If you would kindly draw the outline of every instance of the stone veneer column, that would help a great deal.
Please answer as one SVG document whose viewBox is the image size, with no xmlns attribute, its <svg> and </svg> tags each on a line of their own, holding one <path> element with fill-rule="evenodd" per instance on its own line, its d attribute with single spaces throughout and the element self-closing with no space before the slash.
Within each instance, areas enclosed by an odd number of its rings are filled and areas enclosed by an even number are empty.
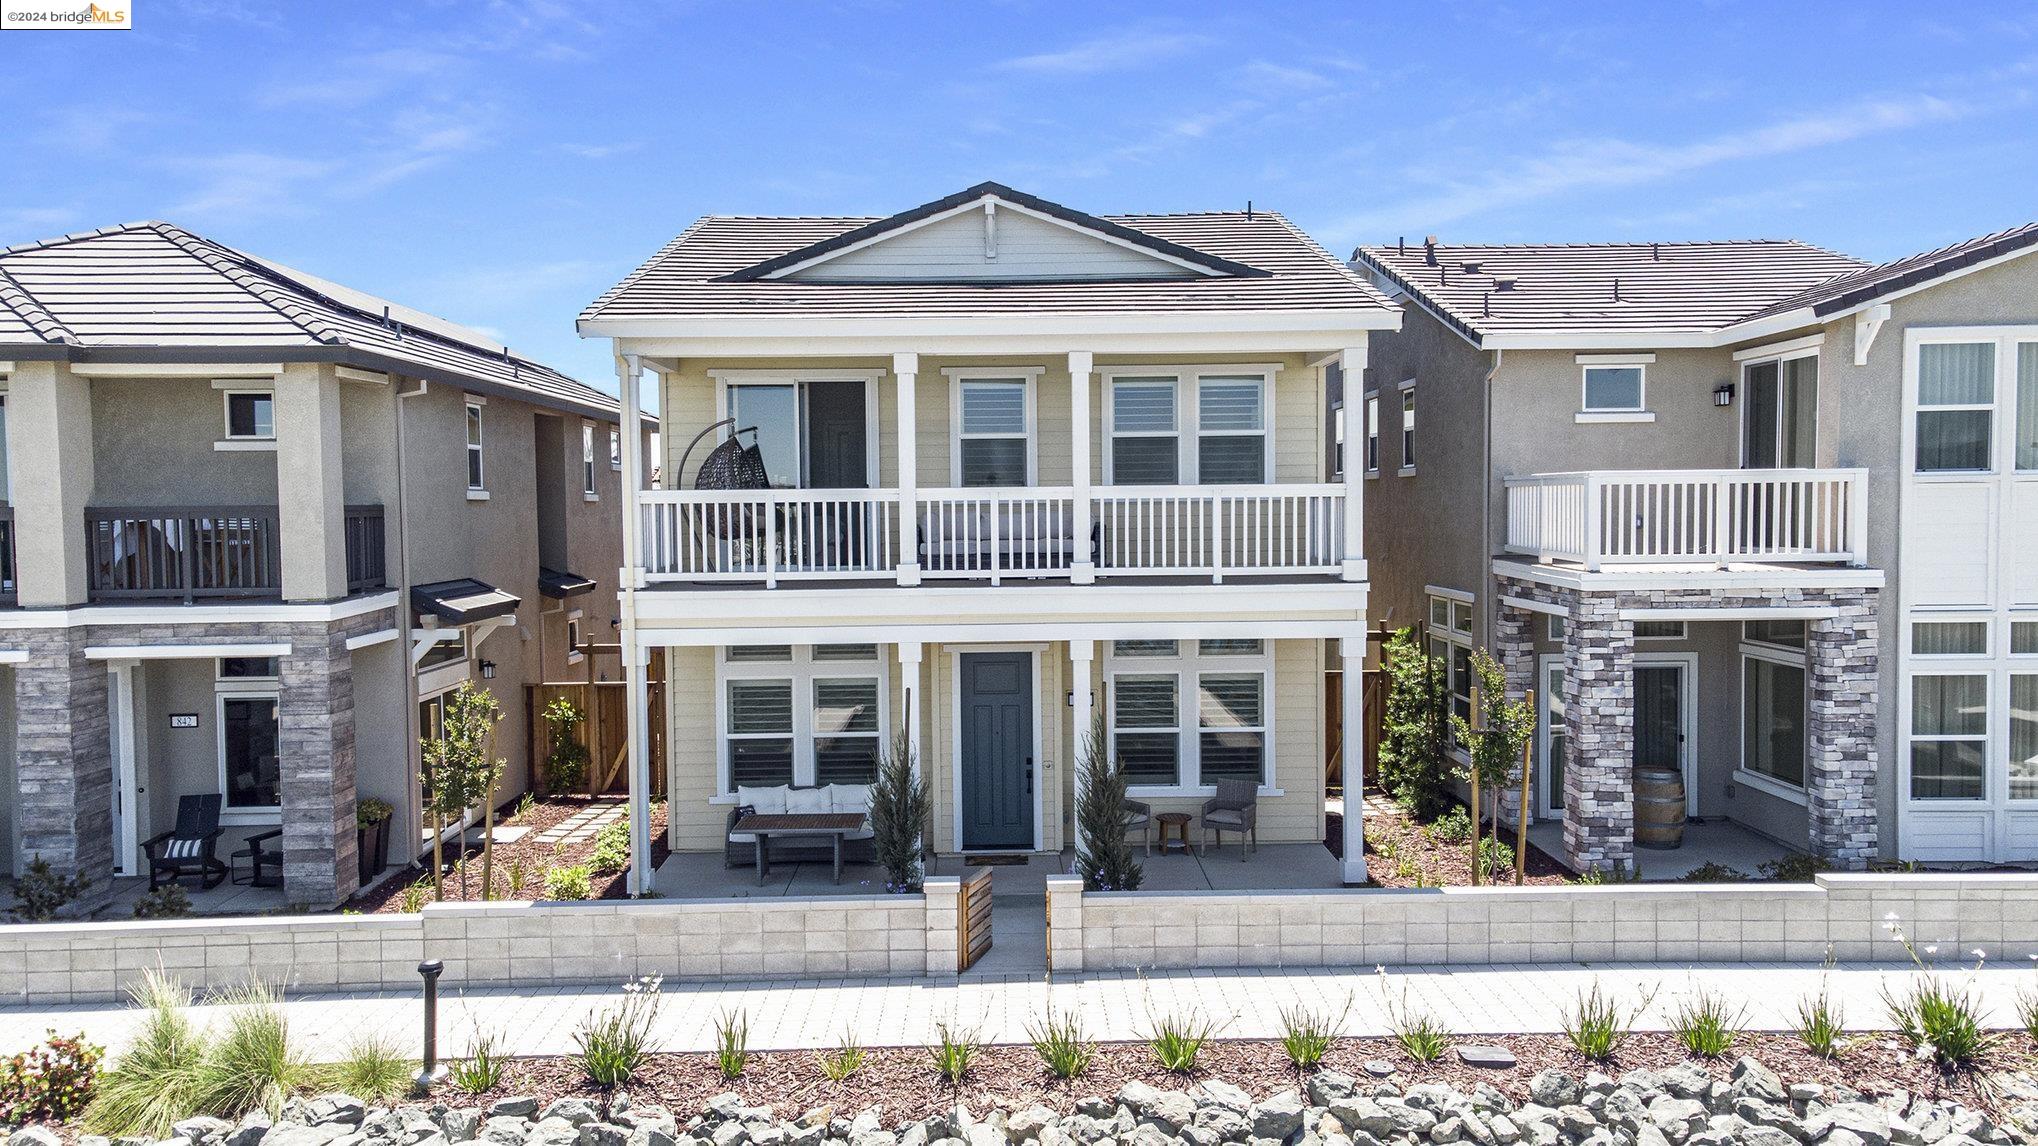
<svg viewBox="0 0 2038 1146">
<path fill-rule="evenodd" d="M 1567 687 L 1566 728 L 1569 756 L 1564 773 L 1565 805 L 1564 838 L 1567 863 L 1576 870 L 1632 869 L 1634 860 L 1633 752 L 1634 744 L 1633 665 L 1633 624 L 1618 617 L 1616 599 L 1612 594 L 1578 593 L 1572 610 L 1565 645 L 1565 667 Z"/>
<path fill-rule="evenodd" d="M 1536 664 L 1534 626 L 1540 618 L 1539 614 L 1502 602 L 1496 602 L 1490 650 L 1504 672 L 1510 697 L 1521 698 L 1536 682 Z M 1501 822 L 1512 825 L 1519 823 L 1521 775 L 1518 760 L 1508 786 L 1501 792 L 1498 805 Z"/>
<path fill-rule="evenodd" d="M 24 630 L 8 644 L 28 650 L 29 660 L 15 666 L 17 794 L 17 826 L 24 863 L 40 856 L 60 874 L 84 873 L 93 881 L 80 906 L 94 906 L 108 899 L 114 859 L 112 809 L 114 779 L 109 726 L 108 676 L 105 665 L 85 660 L 86 628 Z"/>
<path fill-rule="evenodd" d="M 1879 658 L 1876 589 L 1834 591 L 1829 600 L 1839 608 L 1838 616 L 1810 621 L 1807 636 L 1807 790 L 1811 848 L 1840 868 L 1861 869 L 1878 853 L 1875 781 L 1878 768 L 1877 705 Z"/>
<path fill-rule="evenodd" d="M 292 652 L 281 661 L 279 722 L 285 892 L 289 902 L 320 908 L 337 906 L 359 889 L 355 816 L 356 778 L 352 665 L 345 626 L 291 625 Z"/>
</svg>

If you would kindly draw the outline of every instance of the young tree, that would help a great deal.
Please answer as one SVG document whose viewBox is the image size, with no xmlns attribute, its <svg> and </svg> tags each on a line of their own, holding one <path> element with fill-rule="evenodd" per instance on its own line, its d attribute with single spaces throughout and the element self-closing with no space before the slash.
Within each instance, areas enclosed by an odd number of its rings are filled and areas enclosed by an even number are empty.
<svg viewBox="0 0 2038 1146">
<path fill-rule="evenodd" d="M 887 891 L 903 894 L 918 890 L 922 884 L 922 832 L 931 808 L 924 780 L 917 775 L 915 758 L 907 734 L 901 730 L 880 757 L 876 782 L 871 786 L 869 816 L 876 858 L 887 874 Z"/>
<path fill-rule="evenodd" d="M 1429 655 L 1415 629 L 1403 627 L 1388 640 L 1384 649 L 1387 691 L 1379 756 L 1382 786 L 1417 819 L 1428 820 L 1442 813 L 1450 800 L 1447 789 L 1448 687 L 1442 664 Z M 1352 800 L 1359 785 L 1348 784 L 1347 801 Z"/>
<path fill-rule="evenodd" d="M 446 700 L 442 734 L 422 741 L 423 768 L 421 777 L 425 809 L 433 815 L 434 886 L 437 897 L 443 901 L 443 833 L 448 820 L 456 822 L 479 800 L 484 809 L 483 871 L 483 898 L 492 898 L 492 836 L 496 791 L 507 762 L 493 753 L 494 727 L 504 716 L 492 693 L 465 682 Z M 465 866 L 461 867 L 463 896 L 465 891 Z"/>
<path fill-rule="evenodd" d="M 580 729 L 586 720 L 586 713 L 563 695 L 554 698 L 543 711 L 543 719 L 547 722 L 549 746 L 545 768 L 546 787 L 551 793 L 577 792 L 586 785 L 590 753 L 589 747 L 580 740 Z"/>
<path fill-rule="evenodd" d="M 1509 697 L 1503 668 L 1485 649 L 1472 653 L 1472 667 L 1479 684 L 1477 723 L 1453 715 L 1452 724 L 1459 742 L 1467 747 L 1469 762 L 1460 768 L 1459 775 L 1475 783 L 1475 791 L 1491 793 L 1492 846 L 1482 843 L 1479 821 L 1483 808 L 1473 807 L 1473 866 L 1477 881 L 1484 856 L 1500 856 L 1499 813 L 1501 792 L 1519 786 L 1519 772 L 1527 745 L 1534 734 L 1537 716 L 1530 701 Z"/>
<path fill-rule="evenodd" d="M 1142 868 L 1133 857 L 1126 822 L 1127 780 L 1109 750 L 1101 712 L 1086 735 L 1079 767 L 1083 786 L 1076 810 L 1078 831 L 1081 842 L 1077 864 L 1087 890 L 1136 890 L 1142 881 Z"/>
</svg>

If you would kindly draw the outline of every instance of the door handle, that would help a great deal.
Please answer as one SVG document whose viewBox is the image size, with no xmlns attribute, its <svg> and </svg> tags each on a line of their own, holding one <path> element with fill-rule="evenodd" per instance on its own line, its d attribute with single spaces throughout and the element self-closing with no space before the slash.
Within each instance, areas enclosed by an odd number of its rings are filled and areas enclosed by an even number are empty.
<svg viewBox="0 0 2038 1146">
<path fill-rule="evenodd" d="M 1034 770 L 1033 765 L 1033 759 L 1029 756 L 1025 761 L 1026 795 L 1033 795 Z"/>
</svg>

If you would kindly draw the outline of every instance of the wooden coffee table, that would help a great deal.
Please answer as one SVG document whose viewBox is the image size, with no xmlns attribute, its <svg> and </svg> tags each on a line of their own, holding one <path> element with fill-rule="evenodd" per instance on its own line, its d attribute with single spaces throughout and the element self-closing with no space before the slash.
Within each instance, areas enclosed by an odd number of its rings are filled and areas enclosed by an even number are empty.
<svg viewBox="0 0 2038 1146">
<path fill-rule="evenodd" d="M 1192 816 L 1184 812 L 1167 812 L 1158 814 L 1155 818 L 1159 828 L 1159 847 L 1162 855 L 1167 855 L 1170 832 L 1178 838 L 1185 854 L 1193 854 L 1188 834 Z"/>
<path fill-rule="evenodd" d="M 739 818 L 733 831 L 754 835 L 759 886 L 767 882 L 769 867 L 769 841 L 772 836 L 798 837 L 805 836 L 829 836 L 833 845 L 833 878 L 836 885 L 841 883 L 843 842 L 846 835 L 864 829 L 867 816 L 855 813 L 803 813 L 753 814 Z"/>
</svg>

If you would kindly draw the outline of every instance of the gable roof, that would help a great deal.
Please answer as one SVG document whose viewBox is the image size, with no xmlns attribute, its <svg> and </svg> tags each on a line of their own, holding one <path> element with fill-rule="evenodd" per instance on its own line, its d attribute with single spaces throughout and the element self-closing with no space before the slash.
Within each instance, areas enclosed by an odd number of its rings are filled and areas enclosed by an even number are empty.
<svg viewBox="0 0 2038 1146">
<path fill-rule="evenodd" d="M 1420 305 L 1476 345 L 1487 346 L 1511 336 L 1574 337 L 1582 344 L 1610 335 L 1707 334 L 1721 330 L 1824 282 L 1865 269 L 1863 261 L 1794 240 L 1658 243 L 1362 246 L 1353 258 L 1414 297 Z"/>
<path fill-rule="evenodd" d="M 1830 280 L 1749 317 L 1758 318 L 1806 307 L 1821 317 L 1868 303 L 1996 259 L 2038 248 L 2038 222 L 2033 222 L 1908 256 Z"/>
<path fill-rule="evenodd" d="M 1277 213 L 1264 211 L 1092 216 L 989 182 L 893 216 L 705 216 L 583 310 L 582 334 L 604 335 L 645 319 L 825 319 L 1260 312 L 1341 312 L 1371 320 L 1354 325 L 1384 325 L 1399 312 L 1376 288 Z M 813 281 L 784 277 L 786 272 L 988 198 L 1052 217 L 1061 223 L 1182 265 L 1184 273 L 1162 277 L 992 280 L 912 279 Z"/>
<path fill-rule="evenodd" d="M 0 248 L 0 358 L 114 361 L 327 361 L 420 377 L 614 421 L 621 409 L 617 398 L 521 356 L 465 327 L 225 246 L 167 223 L 146 221 Z"/>
</svg>

